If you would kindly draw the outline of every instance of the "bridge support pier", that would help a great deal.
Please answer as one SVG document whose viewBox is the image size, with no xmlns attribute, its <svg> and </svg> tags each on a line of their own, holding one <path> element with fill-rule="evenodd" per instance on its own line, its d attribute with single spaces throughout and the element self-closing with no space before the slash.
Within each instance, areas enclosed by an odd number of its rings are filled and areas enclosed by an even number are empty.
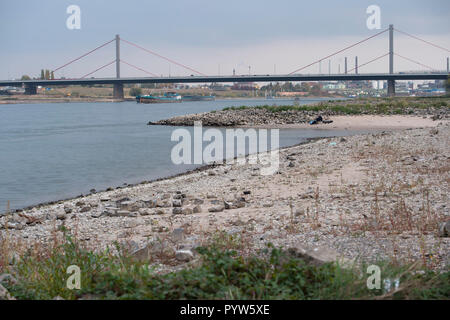
<svg viewBox="0 0 450 320">
<path fill-rule="evenodd" d="M 387 94 L 390 98 L 391 97 L 395 96 L 395 80 L 388 80 L 387 83 L 388 87 L 387 88 Z"/>
<path fill-rule="evenodd" d="M 116 99 L 124 99 L 124 87 L 122 83 L 116 83 L 118 84 L 114 84 L 113 94 L 113 98 Z"/>
<path fill-rule="evenodd" d="M 28 95 L 33 95 L 37 94 L 37 86 L 35 85 L 30 84 L 26 84 L 25 87 L 25 94 Z"/>
</svg>

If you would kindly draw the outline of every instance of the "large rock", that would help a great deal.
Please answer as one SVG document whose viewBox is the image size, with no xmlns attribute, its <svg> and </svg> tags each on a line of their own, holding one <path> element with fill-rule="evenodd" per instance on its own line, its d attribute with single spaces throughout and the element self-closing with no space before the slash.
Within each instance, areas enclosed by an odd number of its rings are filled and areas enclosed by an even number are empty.
<svg viewBox="0 0 450 320">
<path fill-rule="evenodd" d="M 12 275 L 8 273 L 5 273 L 0 275 L 0 284 L 7 283 L 11 284 L 13 285 L 17 283 L 17 279 Z"/>
<path fill-rule="evenodd" d="M 449 237 L 450 235 L 450 220 L 447 221 L 442 223 L 441 222 L 439 229 L 439 236 L 442 237 Z"/>
<path fill-rule="evenodd" d="M 182 205 L 182 201 L 177 199 L 173 200 L 172 203 L 173 207 L 181 207 Z"/>
<path fill-rule="evenodd" d="M 59 211 L 61 212 L 57 212 L 56 215 L 56 219 L 61 220 L 65 220 L 66 218 L 67 217 L 65 212 L 63 211 Z"/>
<path fill-rule="evenodd" d="M 179 261 L 184 262 L 188 262 L 194 259 L 194 255 L 191 250 L 177 250 L 175 254 L 175 258 Z"/>
<path fill-rule="evenodd" d="M 346 268 L 350 268 L 354 265 L 354 261 L 346 258 L 342 255 L 338 253 L 334 250 L 328 247 L 322 246 L 312 247 L 310 248 L 299 246 L 291 248 L 288 248 L 288 253 L 292 256 L 302 259 L 307 263 L 317 266 L 320 266 L 327 263 L 337 263 L 341 266 Z"/>
<path fill-rule="evenodd" d="M 214 213 L 218 212 L 222 212 L 225 208 L 226 207 L 222 204 L 220 205 L 219 205 L 212 207 L 209 208 L 208 211 Z"/>
<path fill-rule="evenodd" d="M 175 251 L 170 245 L 167 241 L 158 242 L 150 243 L 146 246 L 133 252 L 131 255 L 133 258 L 139 261 L 144 262 L 152 261 L 156 257 L 163 255 L 168 256 L 173 256 L 175 253 Z"/>
<path fill-rule="evenodd" d="M 175 207 L 172 209 L 172 213 L 175 214 L 183 214 L 183 209 L 179 207 Z"/>
<path fill-rule="evenodd" d="M 3 300 L 14 300 L 16 299 L 12 298 L 7 289 L 0 284 L 0 301 Z"/>
</svg>

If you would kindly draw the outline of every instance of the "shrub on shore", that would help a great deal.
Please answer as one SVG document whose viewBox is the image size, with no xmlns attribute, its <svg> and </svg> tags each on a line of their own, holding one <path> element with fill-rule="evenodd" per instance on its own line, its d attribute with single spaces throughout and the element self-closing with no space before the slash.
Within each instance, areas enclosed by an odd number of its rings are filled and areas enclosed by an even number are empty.
<svg viewBox="0 0 450 320">
<path fill-rule="evenodd" d="M 395 266 L 380 262 L 383 278 L 400 279 L 400 288 L 391 292 L 385 292 L 381 289 L 369 290 L 366 284 L 368 275 L 363 271 L 344 269 L 333 263 L 316 266 L 306 264 L 303 260 L 289 256 L 283 251 L 270 245 L 263 251 L 251 257 L 241 257 L 236 251 L 214 244 L 199 249 L 202 259 L 200 265 L 188 267 L 180 271 L 163 274 L 159 274 L 151 267 L 141 262 L 136 261 L 117 247 L 119 254 L 113 254 L 108 250 L 101 252 L 93 252 L 83 248 L 69 237 L 65 242 L 48 251 L 40 252 L 30 252 L 21 258 L 12 268 L 17 279 L 17 283 L 4 285 L 16 299 L 51 299 L 57 296 L 67 299 L 77 299 L 85 297 L 97 299 L 409 299 L 447 299 L 450 295 L 450 273 L 437 273 L 430 271 L 412 274 L 408 266 Z M 81 271 L 81 290 L 70 290 L 66 288 L 66 282 L 69 275 L 65 272 L 70 265 L 77 265 Z"/>
<path fill-rule="evenodd" d="M 272 105 L 266 105 L 251 107 L 247 106 L 227 107 L 223 111 L 232 110 L 261 109 L 273 112 L 293 111 L 304 112 L 317 112 L 347 115 L 370 114 L 409 114 L 413 113 L 415 109 L 441 109 L 448 108 L 450 104 L 449 99 L 445 97 L 421 97 L 405 98 L 386 98 L 370 99 L 342 100 L 322 102 L 314 105 L 284 105 L 280 106 Z"/>
</svg>

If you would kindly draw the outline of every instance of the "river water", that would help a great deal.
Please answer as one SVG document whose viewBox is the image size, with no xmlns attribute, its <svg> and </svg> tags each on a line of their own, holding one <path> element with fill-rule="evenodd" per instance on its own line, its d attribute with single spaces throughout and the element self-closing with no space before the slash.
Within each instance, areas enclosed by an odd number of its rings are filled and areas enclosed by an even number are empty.
<svg viewBox="0 0 450 320">
<path fill-rule="evenodd" d="M 101 190 L 112 187 L 165 177 L 194 168 L 194 165 L 174 165 L 171 160 L 171 149 L 178 143 L 170 141 L 174 127 L 154 126 L 146 126 L 147 122 L 179 115 L 217 110 L 229 106 L 273 104 L 282 105 L 292 104 L 294 100 L 249 100 L 222 100 L 198 102 L 187 102 L 171 104 L 137 104 L 133 101 L 118 103 L 52 103 L 0 105 L 0 212 L 4 211 L 9 199 L 12 209 L 22 208 L 30 205 L 67 198 L 89 193 L 91 189 Z M 350 135 L 358 132 L 290 129 L 280 131 L 280 146 L 294 145 L 312 137 Z M 320 99 L 303 99 L 300 104 L 314 103 Z"/>
</svg>

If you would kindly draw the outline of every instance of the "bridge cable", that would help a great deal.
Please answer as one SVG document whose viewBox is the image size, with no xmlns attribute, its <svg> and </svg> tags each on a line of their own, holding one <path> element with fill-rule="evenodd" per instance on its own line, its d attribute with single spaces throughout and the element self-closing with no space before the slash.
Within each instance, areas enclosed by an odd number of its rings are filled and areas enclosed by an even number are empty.
<svg viewBox="0 0 450 320">
<path fill-rule="evenodd" d="M 95 51 L 98 50 L 103 47 L 116 40 L 114 39 L 113 39 L 94 49 L 86 53 L 81 56 L 76 58 L 65 64 L 51 71 L 55 72 L 59 70 L 76 61 L 77 61 Z"/>
<path fill-rule="evenodd" d="M 155 77 L 159 77 L 155 74 L 140 68 L 136 66 L 121 59 L 120 62 L 122 62 L 128 65 L 129 66 L 141 71 L 151 75 Z"/>
<path fill-rule="evenodd" d="M 388 53 L 384 54 L 369 61 L 365 63 L 358 66 L 358 69 L 369 64 L 382 58 L 388 55 L 389 55 L 389 51 Z M 356 67 L 353 68 L 349 70 L 348 69 L 348 73 L 349 73 L 356 69 Z"/>
<path fill-rule="evenodd" d="M 423 64 L 419 62 L 403 56 L 399 54 L 395 53 L 393 54 L 397 56 L 398 56 L 404 59 L 419 65 L 425 67 L 434 71 L 438 71 L 436 69 L 429 66 Z"/>
<path fill-rule="evenodd" d="M 121 41 L 122 41 L 129 44 L 130 45 L 134 46 L 151 54 L 159 57 L 165 60 L 177 65 L 194 72 L 203 76 L 207 76 L 206 75 L 194 69 L 184 65 L 166 57 L 147 49 L 140 46 L 132 42 L 126 40 L 122 38 Z"/>
<path fill-rule="evenodd" d="M 351 48 L 355 46 L 371 39 L 389 30 L 390 29 L 386 29 L 376 34 L 357 42 L 351 45 L 333 53 L 333 54 L 327 56 L 315 61 L 314 62 L 300 68 L 288 74 L 290 75 L 297 72 L 302 70 L 319 62 L 326 59 L 331 57 L 346 50 Z"/>
<path fill-rule="evenodd" d="M 450 50 L 435 44 L 420 38 L 405 32 L 395 28 L 393 29 L 398 32 L 406 35 L 415 39 L 423 42 L 430 45 L 445 51 L 450 52 Z"/>
<path fill-rule="evenodd" d="M 80 78 L 81 79 L 82 79 L 102 69 L 116 62 L 116 60 L 114 60 L 109 63 L 87 74 Z"/>
</svg>

